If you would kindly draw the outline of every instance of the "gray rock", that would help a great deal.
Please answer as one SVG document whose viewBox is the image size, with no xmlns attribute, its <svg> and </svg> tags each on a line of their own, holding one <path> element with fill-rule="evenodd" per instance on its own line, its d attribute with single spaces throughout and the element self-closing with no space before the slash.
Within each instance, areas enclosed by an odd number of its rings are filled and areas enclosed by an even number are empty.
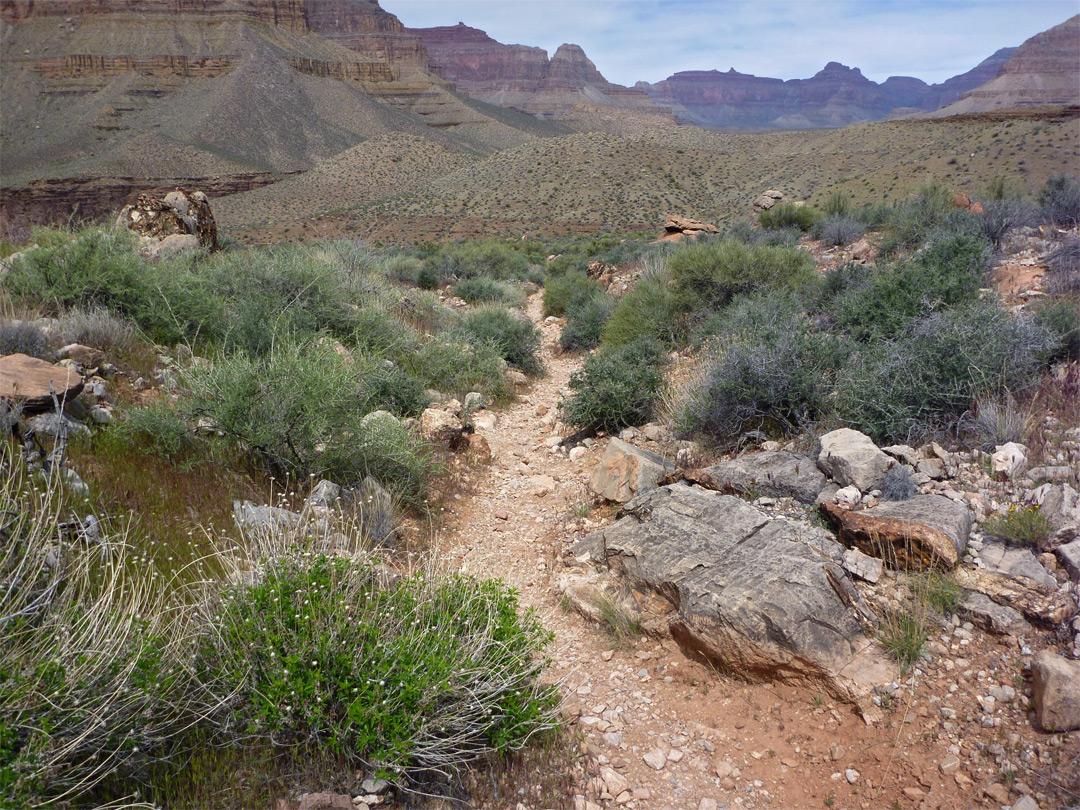
<svg viewBox="0 0 1080 810">
<path fill-rule="evenodd" d="M 844 552 L 843 559 L 843 568 L 853 575 L 872 584 L 878 582 L 883 571 L 884 564 L 881 559 L 867 555 L 857 549 L 849 549 Z"/>
<path fill-rule="evenodd" d="M 705 471 L 721 484 L 743 494 L 755 491 L 760 495 L 779 497 L 791 497 L 805 504 L 815 504 L 820 494 L 828 485 L 828 480 L 817 468 L 812 458 L 781 451 L 767 451 L 747 455 L 709 467 Z"/>
<path fill-rule="evenodd" d="M 868 515 L 891 518 L 913 523 L 919 523 L 943 533 L 953 543 L 958 557 L 962 555 L 967 543 L 972 523 L 971 513 L 965 504 L 937 495 L 921 495 L 909 500 L 886 502 L 865 511 Z"/>
<path fill-rule="evenodd" d="M 1032 468 L 1027 472 L 1027 476 L 1034 481 L 1053 482 L 1057 483 L 1071 481 L 1076 473 L 1075 468 L 1067 465 L 1059 465 L 1055 466 L 1041 466 Z"/>
<path fill-rule="evenodd" d="M 660 455 L 633 446 L 619 439 L 611 438 L 607 446 L 604 455 L 590 477 L 589 488 L 595 493 L 611 501 L 625 503 L 635 496 L 656 487 L 660 479 L 668 472 L 674 470 L 674 465 Z"/>
<path fill-rule="evenodd" d="M 89 414 L 91 420 L 97 424 L 104 425 L 111 424 L 114 420 L 113 412 L 109 409 L 101 406 L 95 406 L 90 409 Z"/>
<path fill-rule="evenodd" d="M 680 483 L 653 490 L 627 503 L 624 517 L 582 543 L 637 588 L 650 590 L 671 605 L 668 629 L 681 645 L 742 675 L 763 678 L 810 678 L 820 681 L 838 697 L 858 701 L 875 685 L 895 679 L 895 670 L 862 627 L 856 613 L 864 609 L 844 570 L 812 547 L 822 533 L 804 522 L 775 520 L 736 497 L 698 490 Z"/>
<path fill-rule="evenodd" d="M 301 523 L 301 515 L 285 509 L 264 505 L 260 506 L 246 500 L 244 501 L 234 501 L 233 508 L 234 519 L 240 529 L 273 536 L 295 529 Z"/>
<path fill-rule="evenodd" d="M 323 479 L 317 483 L 305 501 L 305 507 L 326 507 L 331 508 L 343 506 L 347 499 L 345 491 L 338 485 L 328 480 Z"/>
<path fill-rule="evenodd" d="M 868 436 L 857 431 L 845 428 L 828 433 L 821 437 L 821 451 L 817 460 L 818 467 L 833 480 L 842 486 L 855 485 L 864 493 L 881 487 L 886 471 L 897 462 L 881 451 Z"/>
<path fill-rule="evenodd" d="M 915 449 L 907 445 L 900 444 L 881 448 L 883 452 L 899 460 L 913 468 L 916 467 L 920 459 L 919 455 Z"/>
<path fill-rule="evenodd" d="M 1050 550 L 1080 538 L 1080 494 L 1067 483 L 1058 485 L 1052 484 L 1044 484 L 1031 492 L 1027 500 L 1040 508 L 1040 513 L 1051 523 L 1052 531 L 1045 547 Z"/>
<path fill-rule="evenodd" d="M 464 409 L 470 412 L 478 410 L 485 407 L 485 398 L 480 392 L 470 392 L 465 395 L 464 402 Z"/>
<path fill-rule="evenodd" d="M 1010 607 L 998 604 L 982 593 L 972 592 L 964 599 L 959 608 L 959 613 L 961 617 L 986 630 L 997 634 L 1020 636 L 1029 635 L 1035 631 L 1019 612 Z"/>
<path fill-rule="evenodd" d="M 1044 730 L 1059 732 L 1080 729 L 1080 661 L 1069 661 L 1048 648 L 1035 655 L 1032 661 L 1032 689 L 1038 725 Z"/>
<path fill-rule="evenodd" d="M 28 432 L 38 435 L 46 435 L 56 439 L 62 432 L 69 436 L 80 434 L 88 434 L 89 430 L 85 425 L 71 418 L 67 415 L 53 411 L 36 416 L 28 420 L 26 427 Z"/>
<path fill-rule="evenodd" d="M 1053 575 L 1044 568 L 1029 549 L 1023 548 L 1011 547 L 999 542 L 986 540 L 979 555 L 986 570 L 1014 577 L 1026 577 L 1049 587 L 1056 587 L 1057 583 Z"/>
<path fill-rule="evenodd" d="M 991 457 L 991 468 L 994 476 L 1002 480 L 1010 479 L 1019 475 L 1026 469 L 1028 461 L 1027 456 L 1028 449 L 1023 445 L 1012 441 L 1005 444 L 997 446 Z"/>
<path fill-rule="evenodd" d="M 1062 566 L 1067 570 L 1071 578 L 1075 581 L 1080 581 L 1080 539 L 1078 539 L 1058 547 L 1054 552 Z"/>
<path fill-rule="evenodd" d="M 1010 810 L 1040 810 L 1039 803 L 1030 795 L 1023 795 L 1011 806 Z"/>
</svg>

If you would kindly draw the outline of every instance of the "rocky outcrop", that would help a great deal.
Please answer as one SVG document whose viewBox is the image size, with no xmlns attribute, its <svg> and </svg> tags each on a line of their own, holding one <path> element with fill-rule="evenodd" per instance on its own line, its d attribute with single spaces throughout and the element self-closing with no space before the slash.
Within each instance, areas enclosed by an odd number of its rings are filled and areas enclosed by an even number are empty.
<svg viewBox="0 0 1080 810">
<path fill-rule="evenodd" d="M 433 71 L 456 86 L 463 93 L 486 102 L 517 109 L 541 118 L 567 118 L 574 114 L 574 108 L 581 103 L 652 111 L 657 108 L 644 91 L 607 82 L 579 46 L 563 43 L 549 60 L 547 51 L 540 48 L 499 43 L 481 30 L 460 23 L 455 26 L 447 26 L 410 30 L 421 38 L 427 47 Z"/>
<path fill-rule="evenodd" d="M 864 434 L 848 428 L 842 428 L 823 435 L 820 440 L 821 448 L 817 461 L 819 468 L 840 486 L 854 485 L 864 493 L 880 487 L 886 473 L 896 462 L 883 452 Z"/>
<path fill-rule="evenodd" d="M 688 237 L 695 238 L 699 236 L 719 233 L 718 228 L 712 224 L 693 219 L 671 214 L 665 216 L 664 228 L 665 232 L 659 239 L 655 240 L 656 243 L 671 242 L 676 242 Z"/>
<path fill-rule="evenodd" d="M 1067 660 L 1048 649 L 1043 649 L 1032 660 L 1032 686 L 1037 722 L 1044 731 L 1062 732 L 1080 729 L 1080 662 Z"/>
<path fill-rule="evenodd" d="M 206 195 L 200 191 L 187 191 L 177 188 L 167 194 L 161 200 L 141 194 L 136 203 L 123 208 L 115 221 L 118 227 L 126 227 L 145 237 L 161 241 L 178 236 L 195 236 L 196 245 L 215 252 L 219 247 L 217 237 L 217 227 Z"/>
<path fill-rule="evenodd" d="M 656 487 L 661 478 L 674 466 L 658 454 L 642 449 L 616 438 L 611 438 L 602 458 L 590 477 L 589 487 L 592 492 L 610 501 L 625 503 L 637 495 Z"/>
<path fill-rule="evenodd" d="M 961 95 L 958 100 L 934 112 L 933 117 L 983 112 L 1022 107 L 1054 105 L 1075 105 L 1080 103 L 1080 15 L 1076 15 L 1061 24 L 1034 36 L 1022 43 L 1001 67 L 998 74 L 985 83 Z"/>
<path fill-rule="evenodd" d="M 817 468 L 812 458 L 782 451 L 764 451 L 717 464 L 704 470 L 716 483 L 718 488 L 727 489 L 734 493 L 749 496 L 791 497 L 805 504 L 815 504 L 828 486 L 828 480 Z"/>
<path fill-rule="evenodd" d="M 869 616 L 838 560 L 844 551 L 824 533 L 801 521 L 776 520 L 738 498 L 675 484 L 655 489 L 630 501 L 618 522 L 582 540 L 574 550 L 669 605 L 667 631 L 688 651 L 742 677 L 773 679 L 806 679 L 820 682 L 839 697 L 861 703 L 874 686 L 894 678 L 894 667 L 886 661 L 867 630 Z"/>
</svg>

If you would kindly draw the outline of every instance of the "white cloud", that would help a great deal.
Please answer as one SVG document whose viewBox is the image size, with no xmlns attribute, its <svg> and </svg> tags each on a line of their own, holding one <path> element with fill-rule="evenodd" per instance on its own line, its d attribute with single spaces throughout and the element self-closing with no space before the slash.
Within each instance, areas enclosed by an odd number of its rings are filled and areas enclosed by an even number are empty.
<svg viewBox="0 0 1080 810">
<path fill-rule="evenodd" d="M 639 80 L 656 82 L 679 70 L 734 68 L 741 72 L 788 79 L 809 77 L 831 60 L 860 68 L 865 75 L 879 82 L 891 75 L 912 75 L 934 84 L 967 70 L 1001 47 L 1019 45 L 1024 39 L 1063 21 L 1078 10 L 1075 0 L 759 0 L 682 0 L 673 3 L 656 0 L 464 0 L 382 0 L 381 5 L 412 28 L 463 23 L 484 30 L 500 42 L 539 46 L 551 53 L 563 42 L 579 43 L 607 79 L 627 85 Z"/>
</svg>

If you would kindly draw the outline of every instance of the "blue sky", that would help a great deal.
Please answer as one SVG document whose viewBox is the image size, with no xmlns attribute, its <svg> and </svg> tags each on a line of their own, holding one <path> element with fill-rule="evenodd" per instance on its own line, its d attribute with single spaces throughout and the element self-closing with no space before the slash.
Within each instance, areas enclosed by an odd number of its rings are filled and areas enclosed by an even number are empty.
<svg viewBox="0 0 1080 810">
<path fill-rule="evenodd" d="M 656 82 L 679 70 L 734 68 L 741 72 L 786 79 L 810 77 L 832 59 L 862 70 L 865 76 L 879 82 L 891 75 L 910 75 L 934 84 L 968 70 L 1001 47 L 1016 46 L 1029 37 L 1062 22 L 1080 10 L 1080 0 L 640 0 L 463 0 L 381 0 L 380 4 L 411 28 L 455 24 L 460 21 L 485 31 L 500 42 L 540 46 L 551 54 L 563 42 L 579 43 L 608 80 L 629 85 L 638 80 Z"/>
</svg>

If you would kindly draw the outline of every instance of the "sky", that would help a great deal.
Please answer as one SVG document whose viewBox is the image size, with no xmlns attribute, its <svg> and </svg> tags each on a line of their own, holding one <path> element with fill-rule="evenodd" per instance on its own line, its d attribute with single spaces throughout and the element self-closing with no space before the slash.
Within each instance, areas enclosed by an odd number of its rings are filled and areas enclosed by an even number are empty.
<svg viewBox="0 0 1080 810">
<path fill-rule="evenodd" d="M 607 80 L 629 86 L 640 80 L 657 82 L 680 70 L 727 70 L 785 79 L 810 77 L 831 60 L 862 69 L 863 74 L 878 83 L 893 75 L 914 76 L 932 84 L 967 71 L 1001 47 L 1014 46 L 1080 12 L 1080 0 L 677 0 L 463 0 L 381 0 L 380 5 L 411 28 L 461 23 L 484 30 L 499 42 L 539 46 L 552 54 L 564 41 L 580 45 Z"/>
</svg>

